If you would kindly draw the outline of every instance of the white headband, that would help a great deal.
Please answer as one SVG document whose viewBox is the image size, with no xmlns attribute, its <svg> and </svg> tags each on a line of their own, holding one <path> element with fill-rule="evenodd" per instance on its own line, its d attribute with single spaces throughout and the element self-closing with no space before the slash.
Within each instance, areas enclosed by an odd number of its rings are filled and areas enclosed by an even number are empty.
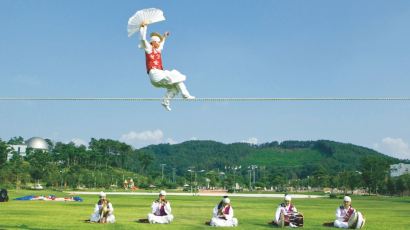
<svg viewBox="0 0 410 230">
<path fill-rule="evenodd" d="M 151 41 L 159 42 L 162 40 L 157 36 L 152 36 L 151 39 Z"/>
</svg>

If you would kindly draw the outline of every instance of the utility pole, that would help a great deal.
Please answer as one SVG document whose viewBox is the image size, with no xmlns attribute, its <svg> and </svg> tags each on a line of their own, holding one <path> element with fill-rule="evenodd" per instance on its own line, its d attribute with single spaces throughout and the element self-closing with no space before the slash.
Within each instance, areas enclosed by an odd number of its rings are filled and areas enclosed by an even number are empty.
<svg viewBox="0 0 410 230">
<path fill-rule="evenodd" d="M 164 166 L 167 164 L 161 164 L 162 172 L 162 181 L 164 178 Z"/>
<path fill-rule="evenodd" d="M 251 181 L 252 175 L 251 177 L 252 173 L 252 170 L 250 169 L 248 169 L 249 175 L 249 190 L 252 190 Z"/>
<path fill-rule="evenodd" d="M 176 183 L 175 177 L 176 173 L 176 168 L 173 168 L 173 183 Z"/>
</svg>

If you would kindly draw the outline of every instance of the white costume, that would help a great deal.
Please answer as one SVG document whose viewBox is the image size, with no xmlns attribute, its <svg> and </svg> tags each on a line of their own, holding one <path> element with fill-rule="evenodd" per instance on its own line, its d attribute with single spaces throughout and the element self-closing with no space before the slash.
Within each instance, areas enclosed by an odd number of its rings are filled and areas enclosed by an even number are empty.
<svg viewBox="0 0 410 230">
<path fill-rule="evenodd" d="M 285 226 L 289 225 L 291 227 L 302 227 L 303 225 L 303 215 L 297 211 L 296 207 L 291 203 L 291 197 L 290 195 L 286 195 L 284 199 L 286 201 L 285 202 L 279 205 L 276 211 L 274 220 L 273 222 L 282 227 Z"/>
<path fill-rule="evenodd" d="M 291 204 L 287 205 L 286 204 L 282 204 L 280 205 L 279 205 L 276 211 L 275 216 L 275 222 L 277 223 L 279 222 L 282 211 L 285 216 L 290 216 L 292 214 L 297 213 L 297 211 L 296 207 Z"/>
<path fill-rule="evenodd" d="M 155 201 L 152 204 L 151 209 L 152 207 L 152 212 L 148 214 L 148 219 L 149 223 L 154 224 L 156 223 L 161 224 L 168 224 L 172 222 L 174 217 L 171 213 L 171 206 L 169 200 L 165 203 L 161 202 L 159 199 Z M 160 194 L 161 195 L 165 196 L 166 195 L 165 191 L 161 191 Z"/>
<path fill-rule="evenodd" d="M 171 110 L 169 106 L 170 104 L 170 100 L 181 92 L 182 96 L 186 99 L 194 99 L 195 97 L 191 96 L 186 87 L 184 83 L 187 77 L 176 70 L 163 70 L 162 63 L 161 53 L 165 42 L 165 37 L 162 39 L 157 36 L 152 36 L 151 39 L 159 43 L 159 47 L 155 49 L 146 39 L 147 26 L 140 26 L 140 33 L 141 41 L 140 48 L 144 48 L 146 55 L 146 65 L 148 74 L 150 78 L 151 83 L 156 87 L 166 88 L 167 90 L 163 100 L 162 104 L 167 110 Z"/>
<path fill-rule="evenodd" d="M 100 214 L 103 207 L 103 204 L 101 199 L 100 200 L 95 206 L 94 211 L 90 218 L 90 222 L 99 222 L 101 218 Z M 109 223 L 114 223 L 115 221 L 115 216 L 113 215 L 114 209 L 110 201 L 108 203 L 106 206 L 106 208 L 108 212 L 108 214 L 106 218 L 106 222 Z M 103 192 L 100 193 L 100 198 L 103 198 L 105 199 L 106 197 L 105 193 Z"/>
<path fill-rule="evenodd" d="M 346 208 L 343 205 L 336 209 L 336 219 L 334 222 L 334 226 L 338 228 L 346 228 L 344 229 L 351 228 L 359 229 L 364 226 L 365 222 L 364 216 L 350 205 Z M 344 199 L 345 202 L 351 202 L 351 198 L 349 196 L 345 196 Z"/>
<path fill-rule="evenodd" d="M 334 226 L 338 228 L 348 228 L 348 221 L 350 217 L 350 216 L 354 214 L 355 210 L 350 206 L 347 208 L 343 207 L 345 206 L 341 206 L 337 208 L 336 213 L 336 219 L 334 222 Z"/>
<path fill-rule="evenodd" d="M 232 206 L 228 204 L 230 203 L 230 202 L 229 198 L 224 198 L 224 202 L 227 204 L 220 212 L 219 209 L 219 205 L 216 206 L 213 210 L 213 216 L 210 222 L 210 226 L 221 227 L 233 227 L 238 226 L 238 222 L 237 218 L 234 218 L 234 212 Z M 219 213 L 223 213 L 223 217 L 221 214 Z"/>
</svg>

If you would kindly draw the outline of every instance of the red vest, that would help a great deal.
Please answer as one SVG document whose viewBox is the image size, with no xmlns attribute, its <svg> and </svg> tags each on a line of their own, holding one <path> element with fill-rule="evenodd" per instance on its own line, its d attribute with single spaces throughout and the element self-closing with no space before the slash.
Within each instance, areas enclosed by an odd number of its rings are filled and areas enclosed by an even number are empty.
<svg viewBox="0 0 410 230">
<path fill-rule="evenodd" d="M 345 211 L 344 206 L 340 206 L 341 211 L 342 213 L 346 212 L 345 214 L 344 221 L 346 221 L 347 222 L 350 218 L 353 213 L 354 213 L 355 210 L 351 205 L 347 211 Z"/>
<path fill-rule="evenodd" d="M 230 209 L 230 205 L 229 205 L 225 207 L 223 211 L 224 214 L 227 215 L 229 214 Z"/>
<path fill-rule="evenodd" d="M 147 72 L 148 74 L 151 69 L 156 69 L 163 70 L 161 54 L 161 52 L 156 50 L 157 49 L 152 48 L 152 52 L 150 54 L 146 53 L 145 52 L 146 60 L 146 66 Z"/>
</svg>

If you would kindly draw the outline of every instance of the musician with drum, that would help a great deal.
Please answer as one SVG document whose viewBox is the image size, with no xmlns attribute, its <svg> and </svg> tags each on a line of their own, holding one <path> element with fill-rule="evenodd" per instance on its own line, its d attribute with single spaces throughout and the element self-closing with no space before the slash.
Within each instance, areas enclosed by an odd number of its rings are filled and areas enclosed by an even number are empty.
<svg viewBox="0 0 410 230">
<path fill-rule="evenodd" d="M 363 215 L 352 207 L 351 203 L 352 201 L 350 197 L 349 196 L 345 196 L 343 201 L 343 205 L 337 208 L 336 213 L 336 219 L 334 222 L 334 226 L 338 228 L 354 228 L 359 229 L 363 227 L 365 223 L 365 220 Z"/>
<path fill-rule="evenodd" d="M 280 227 L 288 226 L 293 227 L 302 227 L 303 225 L 303 215 L 297 211 L 296 207 L 292 204 L 292 199 L 290 195 L 285 195 L 284 199 L 284 203 L 281 203 L 278 207 L 275 214 L 275 219 L 271 223 Z"/>
</svg>

